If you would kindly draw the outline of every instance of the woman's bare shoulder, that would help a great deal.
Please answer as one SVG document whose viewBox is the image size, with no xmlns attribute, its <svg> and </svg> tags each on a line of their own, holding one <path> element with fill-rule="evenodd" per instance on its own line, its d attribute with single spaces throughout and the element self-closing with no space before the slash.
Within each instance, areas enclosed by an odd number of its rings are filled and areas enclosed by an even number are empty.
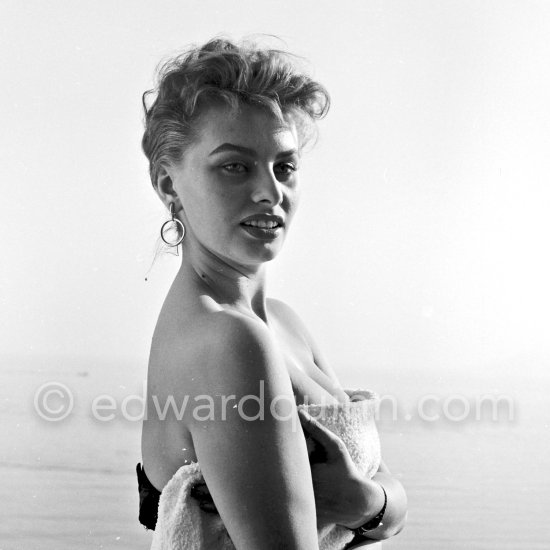
<svg viewBox="0 0 550 550">
<path fill-rule="evenodd" d="M 173 359 L 177 361 L 194 356 L 195 353 L 201 353 L 215 349 L 215 345 L 229 333 L 250 324 L 251 319 L 247 320 L 243 314 L 222 306 L 212 298 L 208 296 L 200 296 L 182 305 L 163 307 L 159 316 L 153 337 L 153 348 L 160 348 Z"/>
<path fill-rule="evenodd" d="M 164 349 L 163 354 L 172 373 L 170 384 L 180 386 L 184 384 L 188 392 L 201 395 L 204 391 L 229 393 L 250 391 L 252 385 L 257 390 L 254 380 L 277 372 L 282 373 L 284 364 L 268 328 L 259 320 L 230 309 L 218 308 L 208 303 L 205 308 L 197 309 L 189 322 L 183 323 L 182 330 L 174 332 L 160 344 Z"/>
</svg>

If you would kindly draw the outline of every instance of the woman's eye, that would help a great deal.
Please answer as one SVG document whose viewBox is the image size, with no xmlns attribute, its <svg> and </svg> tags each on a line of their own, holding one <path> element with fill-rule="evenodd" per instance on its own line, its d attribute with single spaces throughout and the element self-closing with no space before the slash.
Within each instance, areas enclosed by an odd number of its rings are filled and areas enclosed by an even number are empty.
<svg viewBox="0 0 550 550">
<path fill-rule="evenodd" d="M 292 163 L 282 163 L 278 165 L 277 164 L 276 171 L 279 173 L 285 175 L 289 175 L 296 171 L 297 170 L 297 166 Z"/>
<path fill-rule="evenodd" d="M 233 173 L 243 173 L 247 171 L 247 169 L 245 165 L 241 163 L 227 163 L 222 166 L 222 167 L 226 172 Z"/>
</svg>

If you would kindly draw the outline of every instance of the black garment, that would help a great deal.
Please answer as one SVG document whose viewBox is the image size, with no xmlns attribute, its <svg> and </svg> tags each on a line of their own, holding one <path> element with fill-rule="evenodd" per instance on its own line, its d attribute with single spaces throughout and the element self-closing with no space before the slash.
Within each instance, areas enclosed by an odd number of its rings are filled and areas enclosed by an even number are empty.
<svg viewBox="0 0 550 550">
<path fill-rule="evenodd" d="M 136 469 L 138 484 L 138 488 L 140 500 L 139 505 L 139 521 L 148 529 L 155 530 L 158 517 L 158 512 L 159 500 L 161 493 L 152 485 L 140 463 L 138 463 Z M 201 510 L 207 513 L 217 513 L 217 509 L 205 483 L 204 482 L 195 484 L 190 490 L 190 496 L 196 500 Z"/>
<path fill-rule="evenodd" d="M 138 463 L 136 467 L 137 479 L 138 479 L 139 503 L 139 522 L 148 529 L 154 530 L 155 528 L 158 516 L 158 506 L 161 493 L 149 481 L 140 463 Z"/>
</svg>

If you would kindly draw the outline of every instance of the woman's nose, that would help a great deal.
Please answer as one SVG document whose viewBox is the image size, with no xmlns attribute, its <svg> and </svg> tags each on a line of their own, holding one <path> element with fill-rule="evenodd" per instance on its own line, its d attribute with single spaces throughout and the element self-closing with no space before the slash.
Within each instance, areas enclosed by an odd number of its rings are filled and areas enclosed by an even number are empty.
<svg viewBox="0 0 550 550">
<path fill-rule="evenodd" d="M 271 169 L 266 168 L 258 171 L 257 178 L 255 178 L 254 189 L 252 195 L 254 202 L 267 202 L 270 204 L 278 204 L 282 202 L 283 196 L 282 183 L 277 178 Z"/>
</svg>

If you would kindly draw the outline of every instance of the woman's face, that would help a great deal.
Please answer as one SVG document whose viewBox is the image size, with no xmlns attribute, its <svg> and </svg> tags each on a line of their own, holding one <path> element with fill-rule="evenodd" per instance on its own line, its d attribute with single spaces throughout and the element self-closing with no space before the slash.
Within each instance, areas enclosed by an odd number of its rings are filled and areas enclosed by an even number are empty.
<svg viewBox="0 0 550 550">
<path fill-rule="evenodd" d="M 283 125 L 260 109 L 244 105 L 237 113 L 226 107 L 209 107 L 198 119 L 196 125 L 198 137 L 186 150 L 180 163 L 167 169 L 182 206 L 178 214 L 186 229 L 185 239 L 194 239 L 202 246 L 227 261 L 246 266 L 253 266 L 273 259 L 282 247 L 298 202 L 298 166 L 300 158 L 298 132 L 290 116 Z"/>
</svg>

